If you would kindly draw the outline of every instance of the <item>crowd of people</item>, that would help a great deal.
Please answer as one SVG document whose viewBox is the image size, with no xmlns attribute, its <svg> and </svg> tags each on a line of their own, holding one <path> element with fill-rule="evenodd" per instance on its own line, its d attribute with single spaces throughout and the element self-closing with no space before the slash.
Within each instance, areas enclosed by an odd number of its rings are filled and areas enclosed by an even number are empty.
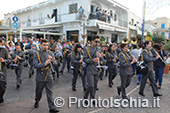
<svg viewBox="0 0 170 113">
<path fill-rule="evenodd" d="M 110 23 L 111 22 L 112 12 L 107 12 L 107 10 L 102 9 L 104 10 L 98 8 L 97 6 L 96 11 L 96 19 L 104 21 Z"/>
<path fill-rule="evenodd" d="M 96 90 L 99 90 L 98 85 L 98 80 L 102 81 L 104 76 L 108 76 L 108 87 L 112 88 L 114 84 L 114 80 L 117 75 L 120 75 L 121 85 L 117 87 L 117 91 L 118 95 L 122 94 L 122 99 L 128 99 L 126 92 L 126 88 L 131 84 L 131 79 L 134 75 L 138 75 L 137 85 L 140 85 L 139 93 L 141 96 L 145 96 L 144 91 L 147 80 L 148 77 L 152 88 L 153 94 L 154 97 L 161 96 L 158 92 L 162 85 L 163 76 L 163 72 L 165 65 L 164 61 L 169 56 L 164 48 L 164 42 L 161 42 L 161 44 L 153 44 L 149 41 L 130 46 L 124 43 L 115 43 L 111 44 L 107 43 L 104 45 L 100 45 L 100 40 L 99 36 L 93 36 L 92 41 L 84 45 L 83 43 L 76 43 L 73 41 L 65 41 L 65 38 L 62 42 L 59 38 L 56 42 L 53 38 L 49 41 L 45 39 L 31 39 L 25 40 L 26 45 L 24 49 L 23 42 L 20 42 L 20 38 L 14 43 L 11 38 L 6 42 L 0 39 L 0 100 L 1 105 L 4 101 L 3 97 L 5 92 L 6 86 L 6 67 L 12 67 L 15 69 L 16 79 L 16 86 L 18 90 L 22 83 L 22 74 L 24 62 L 29 62 L 29 72 L 28 74 L 30 78 L 34 75 L 34 71 L 36 68 L 36 81 L 35 102 L 34 107 L 37 108 L 39 107 L 39 103 L 41 99 L 43 89 L 45 88 L 47 96 L 49 111 L 52 113 L 60 112 L 55 107 L 53 102 L 52 95 L 52 81 L 54 81 L 61 76 L 64 72 L 66 64 L 67 66 L 67 71 L 73 74 L 72 83 L 72 91 L 77 91 L 76 86 L 78 76 L 80 76 L 82 81 L 82 88 L 84 92 L 84 99 L 95 99 Z M 140 70 L 140 63 L 144 64 L 146 70 L 142 72 Z M 35 43 L 40 44 L 40 50 L 36 50 Z M 88 105 L 88 100 L 84 102 Z M 92 103 L 95 105 L 95 101 Z M 52 74 L 52 76 L 48 75 Z M 28 56 L 28 58 L 25 57 Z"/>
</svg>

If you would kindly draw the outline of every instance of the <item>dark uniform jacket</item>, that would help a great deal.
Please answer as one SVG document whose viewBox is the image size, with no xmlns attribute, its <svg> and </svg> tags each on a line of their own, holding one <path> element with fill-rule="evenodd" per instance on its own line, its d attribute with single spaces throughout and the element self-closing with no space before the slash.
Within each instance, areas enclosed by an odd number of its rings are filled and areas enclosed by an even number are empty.
<svg viewBox="0 0 170 113">
<path fill-rule="evenodd" d="M 107 52 L 106 57 L 105 57 L 107 61 L 107 63 L 106 63 L 109 69 L 110 68 L 115 68 L 117 67 L 113 64 L 116 63 L 112 60 L 115 58 L 116 53 L 114 52 L 109 53 L 111 52 Z"/>
<path fill-rule="evenodd" d="M 120 67 L 120 76 L 123 76 L 132 75 L 133 73 L 131 62 L 132 60 L 131 56 L 126 52 L 126 54 L 125 52 L 121 52 L 119 55 Z M 124 57 L 125 54 L 125 58 Z M 126 58 L 126 60 L 124 59 Z M 127 60 L 127 62 L 125 61 Z"/>
<path fill-rule="evenodd" d="M 46 52 L 44 52 L 40 50 L 40 52 L 39 50 L 37 55 L 37 51 L 34 55 L 33 64 L 36 69 L 37 69 L 36 76 L 36 81 L 37 81 L 44 82 L 42 81 L 52 82 L 52 77 L 50 73 L 51 68 L 50 65 L 51 64 L 49 64 L 45 66 L 45 62 L 48 58 L 46 57 Z M 51 55 L 54 59 L 53 60 L 53 65 L 57 65 L 57 64 L 54 57 L 51 52 L 48 52 L 47 54 Z M 40 61 L 39 62 L 38 55 L 39 54 Z"/>
<path fill-rule="evenodd" d="M 5 66 L 7 62 L 8 64 L 10 56 L 8 51 L 4 48 L 0 47 L 0 57 L 4 59 L 5 62 L 1 63 L 1 65 L 0 70 L 1 68 L 0 73 L 0 81 L 6 81 L 6 66 Z"/>
</svg>

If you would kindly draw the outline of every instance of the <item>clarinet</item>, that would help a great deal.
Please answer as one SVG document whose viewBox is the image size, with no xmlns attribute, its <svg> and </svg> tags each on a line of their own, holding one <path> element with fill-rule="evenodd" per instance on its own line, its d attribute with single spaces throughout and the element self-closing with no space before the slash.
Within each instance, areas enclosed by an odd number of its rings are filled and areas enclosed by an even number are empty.
<svg viewBox="0 0 170 113">
<path fill-rule="evenodd" d="M 51 73 L 54 74 L 55 74 L 54 67 L 53 69 L 52 63 L 50 63 L 51 69 Z M 47 51 L 48 53 L 47 49 L 45 53 L 46 59 L 48 59 L 48 55 L 47 57 L 48 54 Z"/>
<path fill-rule="evenodd" d="M 97 58 L 100 58 L 98 56 L 99 52 L 97 51 L 99 51 L 99 47 L 97 45 L 97 50 L 96 55 L 97 53 Z M 100 65 L 100 61 L 99 59 L 98 64 L 99 67 Z M 101 69 L 101 66 L 99 69 L 100 71 L 99 72 L 103 71 Z"/>
<path fill-rule="evenodd" d="M 155 55 L 159 55 L 159 53 L 155 51 L 155 50 L 152 46 L 151 49 L 152 50 L 157 54 Z M 161 55 L 160 57 L 161 61 L 166 64 L 166 62 L 162 59 Z"/>
</svg>

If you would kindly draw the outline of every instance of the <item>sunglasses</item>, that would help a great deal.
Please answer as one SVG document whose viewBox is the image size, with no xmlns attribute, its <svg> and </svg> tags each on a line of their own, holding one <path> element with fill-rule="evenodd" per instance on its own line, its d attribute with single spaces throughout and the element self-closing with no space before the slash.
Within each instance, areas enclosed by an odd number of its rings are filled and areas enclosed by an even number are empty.
<svg viewBox="0 0 170 113">
<path fill-rule="evenodd" d="M 95 43 L 100 43 L 100 41 L 95 41 Z"/>
</svg>

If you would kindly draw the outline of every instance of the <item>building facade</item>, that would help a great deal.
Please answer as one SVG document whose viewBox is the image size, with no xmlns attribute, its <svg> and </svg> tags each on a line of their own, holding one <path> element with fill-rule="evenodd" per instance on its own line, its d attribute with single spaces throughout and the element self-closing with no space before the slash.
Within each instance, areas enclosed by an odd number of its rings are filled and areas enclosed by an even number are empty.
<svg viewBox="0 0 170 113">
<path fill-rule="evenodd" d="M 18 37 L 28 36 L 31 37 L 43 38 L 52 39 L 50 38 L 56 39 L 60 38 L 62 41 L 65 37 L 66 40 L 73 40 L 77 42 L 83 41 L 85 42 L 90 41 L 92 36 L 97 34 L 98 35 L 105 38 L 105 41 L 112 42 L 120 42 L 121 37 L 127 36 L 128 26 L 128 8 L 118 3 L 113 0 L 48 0 L 48 1 L 37 4 L 5 15 L 5 19 L 4 24 L 9 28 L 13 28 L 13 17 L 15 16 L 18 18 L 16 31 L 18 31 Z M 84 10 L 84 12 L 80 17 L 79 9 L 81 5 Z"/>
<path fill-rule="evenodd" d="M 166 39 L 170 39 L 170 18 L 162 17 L 160 18 L 155 19 L 157 20 L 153 20 L 151 21 L 155 24 L 156 28 L 156 32 L 160 33 L 161 35 L 162 33 L 162 37 L 163 35 Z"/>
</svg>

